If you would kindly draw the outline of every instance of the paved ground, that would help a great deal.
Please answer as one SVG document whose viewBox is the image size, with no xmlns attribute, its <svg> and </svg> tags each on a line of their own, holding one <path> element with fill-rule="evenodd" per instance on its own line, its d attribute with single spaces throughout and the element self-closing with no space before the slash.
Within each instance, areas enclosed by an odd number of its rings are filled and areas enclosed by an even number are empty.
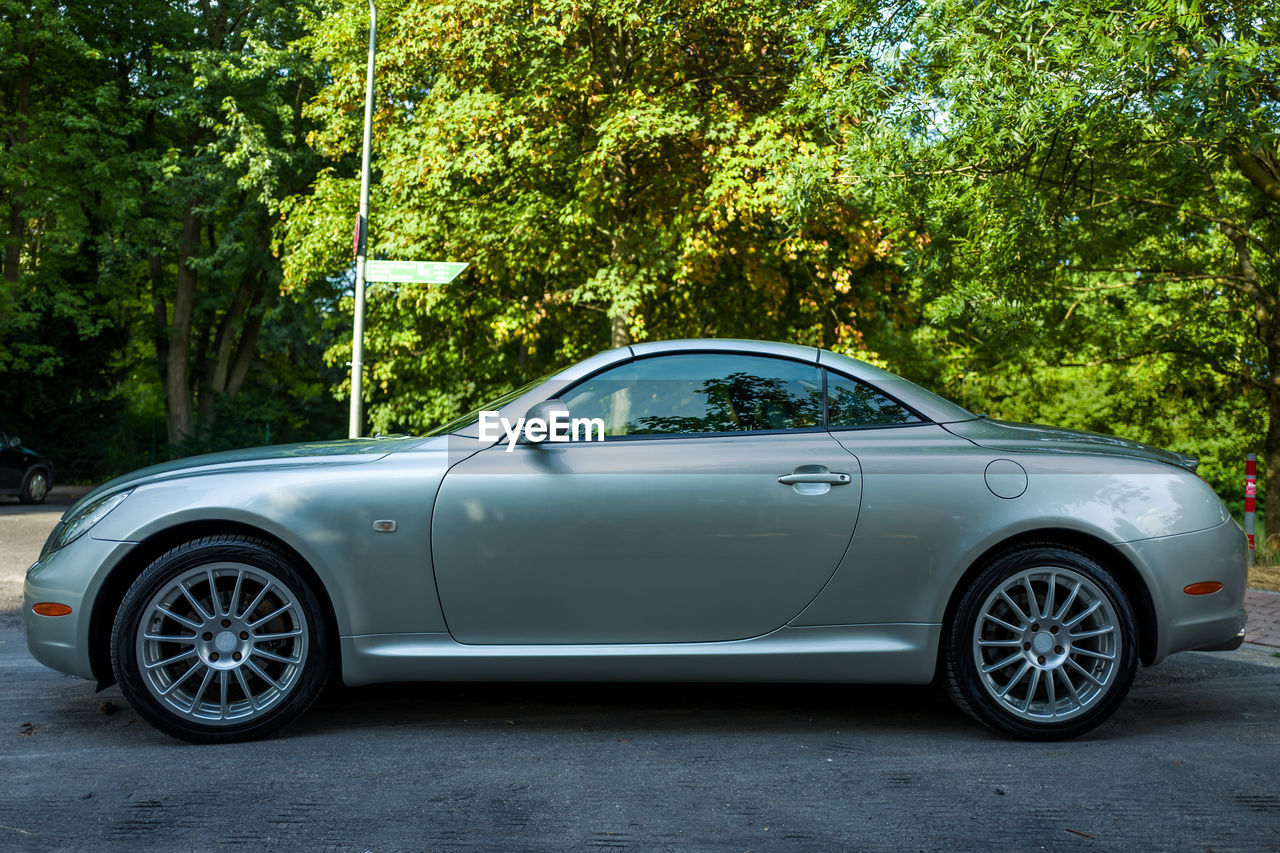
<svg viewBox="0 0 1280 853">
<path fill-rule="evenodd" d="M 1246 642 L 1272 647 L 1280 647 L 1280 592 L 1249 589 L 1246 595 L 1246 608 L 1249 616 L 1246 634 Z"/>
<path fill-rule="evenodd" d="M 1280 670 L 1256 653 L 1183 654 L 1143 673 L 1115 718 L 1089 738 L 1058 745 L 1007 741 L 974 724 L 930 689 L 760 686 L 401 685 L 334 692 L 278 737 L 252 744 L 209 747 L 186 746 L 154 731 L 126 708 L 116 687 L 95 696 L 91 685 L 46 670 L 27 657 L 20 632 L 4 629 L 0 642 L 0 850 L 78 849 L 539 850 L 1027 850 L 1280 850 Z"/>
<path fill-rule="evenodd" d="M 82 487 L 56 487 L 43 504 L 32 506 L 22 505 L 14 498 L 0 497 L 0 627 L 16 627 L 20 621 L 19 613 L 22 597 L 22 585 L 25 571 L 35 560 L 46 538 L 63 513 L 86 489 Z"/>
<path fill-rule="evenodd" d="M 1280 660 L 1256 645 L 1231 654 L 1184 653 L 1140 674 L 1131 695 L 1112 721 L 1087 738 L 1056 745 L 1003 740 L 970 721 L 929 688 L 627 685 L 398 685 L 333 691 L 295 725 L 265 742 L 217 747 L 191 747 L 158 734 L 126 707 L 116 687 L 96 695 L 91 684 L 46 670 L 29 657 L 19 629 L 0 626 L 0 850 L 94 849 L 521 850 L 1027 850 L 1280 850 Z M 16 543 L 39 540 L 0 506 L 0 575 L 31 562 Z"/>
</svg>

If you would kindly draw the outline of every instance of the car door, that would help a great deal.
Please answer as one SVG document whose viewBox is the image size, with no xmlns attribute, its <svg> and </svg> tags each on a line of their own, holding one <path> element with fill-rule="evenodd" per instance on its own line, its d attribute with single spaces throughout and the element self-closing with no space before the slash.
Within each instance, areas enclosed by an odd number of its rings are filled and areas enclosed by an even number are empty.
<svg viewBox="0 0 1280 853">
<path fill-rule="evenodd" d="M 817 595 L 839 564 L 857 521 L 861 483 L 856 459 L 824 430 L 822 373 L 815 363 L 724 353 L 681 353 L 634 360 L 591 378 L 560 394 L 573 417 L 599 418 L 606 424 L 604 441 L 495 445 L 456 465 L 443 479 L 432 523 L 432 556 L 442 608 L 451 634 L 462 643 L 643 643 L 730 640 L 763 635 L 785 624 Z"/>
<path fill-rule="evenodd" d="M 1007 504 L 986 489 L 983 473 L 992 455 L 920 414 L 880 389 L 832 370 L 827 373 L 828 426 L 834 438 L 859 459 L 863 489 L 858 529 L 835 576 L 805 612 L 793 620 L 794 625 L 893 623 L 928 623 L 936 620 L 939 591 L 955 580 L 953 573 L 973 559 L 964 553 L 983 536 L 975 530 L 995 514 L 988 499 Z"/>
</svg>

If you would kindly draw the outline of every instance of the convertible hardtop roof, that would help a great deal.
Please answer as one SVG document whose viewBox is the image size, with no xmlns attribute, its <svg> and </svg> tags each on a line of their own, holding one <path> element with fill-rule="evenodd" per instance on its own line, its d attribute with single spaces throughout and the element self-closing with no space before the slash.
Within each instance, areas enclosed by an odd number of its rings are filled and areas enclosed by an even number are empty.
<svg viewBox="0 0 1280 853">
<path fill-rule="evenodd" d="M 756 354 L 812 362 L 863 381 L 880 389 L 938 424 L 976 419 L 977 415 L 912 382 L 866 362 L 815 347 L 795 344 L 742 339 L 714 339 L 686 339 L 643 342 L 607 351 L 577 365 L 574 374 L 583 375 L 595 372 L 610 364 L 655 355 L 694 351 Z"/>
</svg>

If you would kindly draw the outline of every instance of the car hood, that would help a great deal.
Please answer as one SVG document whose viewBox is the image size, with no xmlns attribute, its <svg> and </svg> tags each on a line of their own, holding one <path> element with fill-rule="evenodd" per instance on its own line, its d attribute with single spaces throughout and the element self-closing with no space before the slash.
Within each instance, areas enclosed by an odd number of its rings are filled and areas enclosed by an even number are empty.
<svg viewBox="0 0 1280 853">
<path fill-rule="evenodd" d="M 239 449 L 188 457 L 146 467 L 106 482 L 93 489 L 68 509 L 63 518 L 70 518 L 84 505 L 109 494 L 146 484 L 189 477 L 237 471 L 253 471 L 273 468 L 322 464 L 351 464 L 372 462 L 393 452 L 423 445 L 423 437 L 396 437 L 340 440 Z"/>
<path fill-rule="evenodd" d="M 51 461 L 46 457 L 36 451 L 24 446 L 20 446 L 16 449 L 27 459 L 27 464 L 42 463 L 48 465 Z"/>
<path fill-rule="evenodd" d="M 1133 441 L 1097 433 L 1061 428 L 994 420 L 984 417 L 975 420 L 943 424 L 945 429 L 982 447 L 1013 452 L 1060 452 L 1114 455 L 1162 462 L 1195 471 L 1198 464 L 1197 458 Z"/>
</svg>

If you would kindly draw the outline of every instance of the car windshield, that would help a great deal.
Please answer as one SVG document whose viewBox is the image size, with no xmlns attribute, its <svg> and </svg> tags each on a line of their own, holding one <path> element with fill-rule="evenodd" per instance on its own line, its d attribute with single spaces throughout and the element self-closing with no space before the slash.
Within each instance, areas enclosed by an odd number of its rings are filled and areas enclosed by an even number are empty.
<svg viewBox="0 0 1280 853">
<path fill-rule="evenodd" d="M 484 411 L 496 411 L 545 381 L 555 373 L 549 373 L 512 391 L 426 433 L 424 437 L 429 437 L 458 432 L 467 428 L 478 422 L 480 413 Z"/>
</svg>

